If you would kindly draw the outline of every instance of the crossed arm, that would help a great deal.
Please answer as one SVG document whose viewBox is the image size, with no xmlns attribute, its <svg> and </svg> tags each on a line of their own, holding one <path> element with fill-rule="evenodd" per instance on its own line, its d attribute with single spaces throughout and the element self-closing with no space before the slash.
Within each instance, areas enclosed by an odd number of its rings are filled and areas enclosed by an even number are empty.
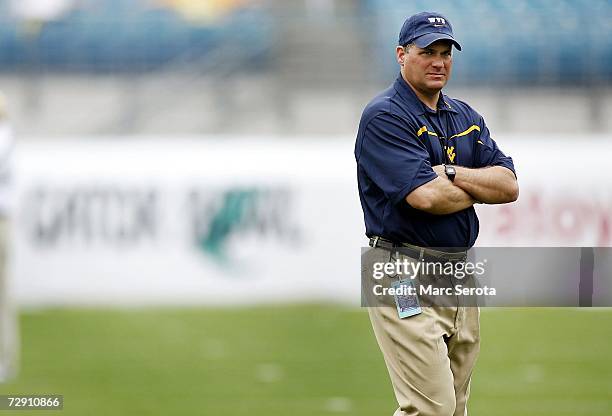
<svg viewBox="0 0 612 416">
<path fill-rule="evenodd" d="M 443 165 L 437 165 L 432 168 L 439 175 L 435 179 L 415 189 L 405 197 L 406 202 L 415 208 L 433 214 L 440 215 L 449 214 L 463 210 L 478 202 L 490 204 L 498 204 L 516 201 L 519 192 L 517 180 L 513 172 L 505 167 L 493 166 L 477 169 L 454 166 L 457 172 L 453 183 L 446 176 Z"/>
</svg>

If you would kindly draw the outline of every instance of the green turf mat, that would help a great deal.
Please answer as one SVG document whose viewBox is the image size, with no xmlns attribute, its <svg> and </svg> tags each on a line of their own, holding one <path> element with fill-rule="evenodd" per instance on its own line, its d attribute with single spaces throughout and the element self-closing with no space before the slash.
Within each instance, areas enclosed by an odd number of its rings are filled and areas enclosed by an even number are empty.
<svg viewBox="0 0 612 416">
<path fill-rule="evenodd" d="M 367 313 L 360 309 L 323 305 L 299 305 L 238 309 L 49 310 L 23 313 L 21 317 L 22 357 L 20 378 L 9 384 L 0 385 L 0 394 L 62 393 L 65 399 L 64 411 L 19 411 L 17 415 L 205 415 L 220 416 L 243 415 L 393 415 L 395 404 L 382 358 L 370 329 Z M 487 309 L 482 312 L 482 350 L 473 381 L 469 415 L 571 415 L 608 416 L 612 414 L 612 310 L 541 309 Z"/>
</svg>

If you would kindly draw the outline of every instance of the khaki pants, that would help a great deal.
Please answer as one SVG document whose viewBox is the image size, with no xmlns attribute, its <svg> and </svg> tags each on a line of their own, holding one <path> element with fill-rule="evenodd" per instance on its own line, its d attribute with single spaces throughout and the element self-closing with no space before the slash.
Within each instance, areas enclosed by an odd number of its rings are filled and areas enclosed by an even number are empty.
<svg viewBox="0 0 612 416">
<path fill-rule="evenodd" d="M 7 273 L 7 254 L 8 232 L 8 223 L 6 219 L 0 219 L 0 383 L 4 382 L 15 376 L 17 371 L 18 349 L 17 322 L 17 316 L 14 307 L 9 297 Z"/>
<path fill-rule="evenodd" d="M 464 307 L 454 296 L 447 300 L 452 306 L 435 306 L 423 307 L 422 313 L 411 317 L 400 319 L 393 298 L 374 296 L 371 289 L 373 281 L 368 282 L 367 277 L 372 275 L 373 263 L 393 260 L 394 256 L 389 250 L 378 248 L 367 248 L 362 254 L 362 286 L 364 298 L 375 335 L 385 361 L 399 406 L 394 416 L 467 416 L 467 402 L 469 395 L 472 370 L 479 352 L 479 307 Z M 396 277 L 387 276 L 375 282 L 389 288 Z M 416 279 L 424 281 L 435 276 L 422 275 Z M 419 260 L 406 258 L 411 262 Z"/>
</svg>

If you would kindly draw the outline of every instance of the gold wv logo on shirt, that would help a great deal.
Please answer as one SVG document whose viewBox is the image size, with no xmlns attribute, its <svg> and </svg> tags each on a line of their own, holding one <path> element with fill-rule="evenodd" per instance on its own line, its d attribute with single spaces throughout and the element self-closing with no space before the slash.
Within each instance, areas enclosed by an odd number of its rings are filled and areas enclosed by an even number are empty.
<svg viewBox="0 0 612 416">
<path fill-rule="evenodd" d="M 454 160 L 456 156 L 456 154 L 454 150 L 456 148 L 453 146 L 451 146 L 447 148 L 447 152 L 448 160 L 452 163 L 454 163 Z"/>
</svg>

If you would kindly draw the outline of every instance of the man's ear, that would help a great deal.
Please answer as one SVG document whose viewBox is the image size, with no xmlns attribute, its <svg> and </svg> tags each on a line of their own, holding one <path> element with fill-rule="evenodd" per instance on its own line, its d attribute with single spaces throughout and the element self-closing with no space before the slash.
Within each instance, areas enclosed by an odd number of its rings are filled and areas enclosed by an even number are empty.
<svg viewBox="0 0 612 416">
<path fill-rule="evenodd" d="M 402 66 L 404 65 L 406 57 L 406 52 L 403 46 L 397 46 L 396 51 L 396 56 L 398 64 Z"/>
</svg>

